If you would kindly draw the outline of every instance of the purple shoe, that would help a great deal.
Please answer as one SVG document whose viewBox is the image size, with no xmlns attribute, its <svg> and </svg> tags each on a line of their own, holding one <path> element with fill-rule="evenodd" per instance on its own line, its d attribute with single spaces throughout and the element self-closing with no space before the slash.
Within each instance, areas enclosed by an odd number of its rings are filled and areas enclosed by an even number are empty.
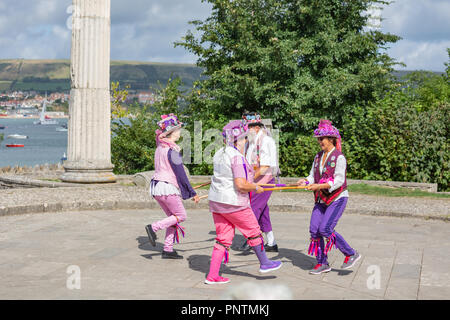
<svg viewBox="0 0 450 320">
<path fill-rule="evenodd" d="M 264 264 L 260 265 L 260 269 L 259 272 L 261 273 L 265 273 L 277 270 L 282 267 L 282 262 L 280 261 L 271 261 L 271 264 Z"/>
</svg>

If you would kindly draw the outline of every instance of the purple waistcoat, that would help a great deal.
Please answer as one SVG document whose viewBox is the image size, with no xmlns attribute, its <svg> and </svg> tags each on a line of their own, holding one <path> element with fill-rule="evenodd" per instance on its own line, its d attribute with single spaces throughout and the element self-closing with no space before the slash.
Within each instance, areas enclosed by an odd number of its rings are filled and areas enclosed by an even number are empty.
<svg viewBox="0 0 450 320">
<path fill-rule="evenodd" d="M 320 160 L 324 152 L 320 151 L 315 157 L 314 162 L 314 183 L 319 183 L 320 180 L 327 180 L 334 177 L 335 170 L 337 158 L 344 154 L 336 149 L 328 156 L 327 161 L 324 166 L 324 170 L 321 176 L 320 173 Z M 314 193 L 316 204 L 319 200 L 319 198 L 324 201 L 327 206 L 334 201 L 347 187 L 346 172 L 345 173 L 345 180 L 342 186 L 330 193 L 328 190 L 321 190 Z"/>
</svg>

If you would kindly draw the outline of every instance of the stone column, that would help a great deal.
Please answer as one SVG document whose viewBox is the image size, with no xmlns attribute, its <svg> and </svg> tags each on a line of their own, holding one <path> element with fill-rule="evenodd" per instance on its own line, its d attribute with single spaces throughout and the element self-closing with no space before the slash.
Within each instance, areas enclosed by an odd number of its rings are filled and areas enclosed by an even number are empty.
<svg viewBox="0 0 450 320">
<path fill-rule="evenodd" d="M 112 172 L 110 137 L 111 137 L 110 120 L 111 103 L 110 98 L 110 0 L 73 0 L 72 33 L 71 62 L 71 95 L 69 105 L 68 145 L 67 160 L 64 165 L 65 172 L 60 179 L 67 182 L 86 183 L 116 182 L 116 177 Z"/>
</svg>

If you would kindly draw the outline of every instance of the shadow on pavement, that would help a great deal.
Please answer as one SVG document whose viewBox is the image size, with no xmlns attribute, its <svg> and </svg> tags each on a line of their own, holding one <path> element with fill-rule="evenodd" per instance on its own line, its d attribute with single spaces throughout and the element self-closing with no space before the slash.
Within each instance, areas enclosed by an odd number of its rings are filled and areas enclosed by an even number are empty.
<svg viewBox="0 0 450 320">
<path fill-rule="evenodd" d="M 275 260 L 279 260 L 283 258 L 286 258 L 291 261 L 293 265 L 302 269 L 303 270 L 310 270 L 315 266 L 317 262 L 315 258 L 302 253 L 301 251 L 292 249 L 282 248 L 279 247 L 279 250 L 278 255 L 274 256 L 269 259 Z"/>
<path fill-rule="evenodd" d="M 206 277 L 209 272 L 210 256 L 206 255 L 192 255 L 187 258 L 189 263 L 189 268 L 195 271 L 201 272 Z M 255 278 L 257 280 L 273 279 L 277 277 L 274 275 L 270 275 L 262 276 L 245 272 L 234 270 L 233 269 L 237 267 L 232 267 L 226 266 L 222 264 L 220 273 L 222 276 L 227 275 L 232 275 Z"/>
<path fill-rule="evenodd" d="M 142 250 L 149 251 L 153 251 L 156 253 L 141 255 L 141 256 L 146 258 L 147 259 L 151 259 L 155 256 L 161 256 L 161 254 L 163 250 L 163 244 L 156 242 L 156 246 L 155 247 L 151 245 L 147 236 L 141 236 L 135 239 L 138 241 L 138 248 Z"/>
</svg>

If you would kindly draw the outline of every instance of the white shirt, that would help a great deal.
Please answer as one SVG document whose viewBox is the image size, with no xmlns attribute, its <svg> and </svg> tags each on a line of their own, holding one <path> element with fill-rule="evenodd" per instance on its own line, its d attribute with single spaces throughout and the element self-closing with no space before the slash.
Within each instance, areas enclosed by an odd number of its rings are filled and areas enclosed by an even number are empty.
<svg viewBox="0 0 450 320">
<path fill-rule="evenodd" d="M 262 139 L 259 152 L 260 161 L 259 166 L 267 166 L 271 168 L 272 173 L 273 177 L 277 175 L 278 167 L 278 158 L 277 153 L 276 144 L 273 138 L 267 135 L 265 135 Z M 252 161 L 252 153 L 256 151 L 256 142 L 262 137 L 260 136 L 264 134 L 263 129 L 260 129 L 257 135 L 256 134 L 255 142 L 250 144 L 249 145 L 246 155 L 247 161 L 252 165 L 256 165 Z"/>
<path fill-rule="evenodd" d="M 339 155 L 336 160 L 336 165 L 334 175 L 334 181 L 329 181 L 330 188 L 328 190 L 330 193 L 341 187 L 345 181 L 346 160 L 343 155 Z M 334 147 L 328 154 L 324 162 L 323 160 L 324 154 L 323 152 L 319 163 L 319 170 L 321 175 L 330 155 L 335 149 Z M 314 161 L 309 175 L 306 179 L 311 184 L 315 183 L 314 178 Z M 335 201 L 343 197 L 349 197 L 348 190 L 344 190 L 334 201 Z M 319 202 L 324 203 L 320 199 Z"/>
</svg>

